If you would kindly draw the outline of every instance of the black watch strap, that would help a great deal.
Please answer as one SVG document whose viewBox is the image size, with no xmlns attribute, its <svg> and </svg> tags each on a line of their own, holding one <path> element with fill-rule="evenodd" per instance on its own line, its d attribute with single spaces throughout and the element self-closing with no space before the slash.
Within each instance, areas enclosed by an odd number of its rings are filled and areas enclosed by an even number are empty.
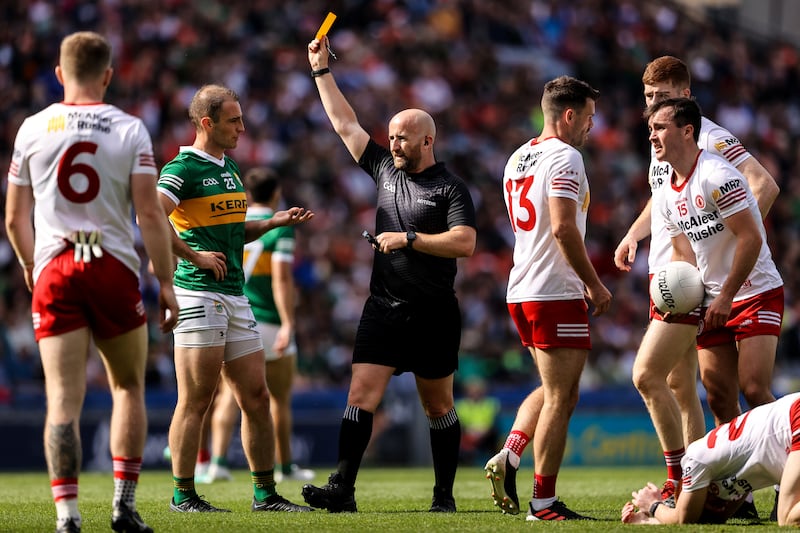
<svg viewBox="0 0 800 533">
<path fill-rule="evenodd" d="M 417 237 L 416 233 L 413 231 L 408 231 L 406 232 L 407 244 L 407 248 L 413 248 L 413 244 L 415 241 Z"/>
</svg>

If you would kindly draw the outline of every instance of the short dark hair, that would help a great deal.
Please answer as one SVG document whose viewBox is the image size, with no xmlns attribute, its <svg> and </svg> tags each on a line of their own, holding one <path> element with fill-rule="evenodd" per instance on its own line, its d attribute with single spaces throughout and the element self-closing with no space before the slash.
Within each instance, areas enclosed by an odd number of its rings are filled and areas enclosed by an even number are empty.
<svg viewBox="0 0 800 533">
<path fill-rule="evenodd" d="M 193 97 L 189 107 L 189 116 L 197 131 L 201 130 L 201 121 L 203 117 L 209 117 L 216 124 L 219 120 L 221 111 L 223 104 L 227 101 L 232 100 L 239 103 L 239 97 L 237 93 L 231 89 L 220 85 L 209 84 L 203 86 L 197 91 Z"/>
<path fill-rule="evenodd" d="M 648 121 L 654 115 L 663 108 L 672 108 L 671 119 L 679 128 L 688 125 L 693 125 L 693 136 L 696 142 L 698 141 L 701 127 L 702 113 L 699 105 L 694 99 L 682 97 L 680 98 L 673 98 L 657 102 L 649 106 L 644 113 L 644 119 Z"/>
<path fill-rule="evenodd" d="M 245 187 L 254 202 L 261 203 L 268 203 L 273 197 L 276 191 L 280 186 L 278 174 L 273 169 L 266 167 L 256 167 L 249 170 L 245 175 L 243 181 Z"/>
<path fill-rule="evenodd" d="M 542 110 L 546 118 L 551 118 L 556 117 L 569 108 L 582 110 L 585 107 L 587 98 L 596 101 L 599 97 L 600 93 L 586 82 L 577 79 L 573 77 L 564 75 L 550 81 L 545 84 L 541 102 Z"/>
</svg>

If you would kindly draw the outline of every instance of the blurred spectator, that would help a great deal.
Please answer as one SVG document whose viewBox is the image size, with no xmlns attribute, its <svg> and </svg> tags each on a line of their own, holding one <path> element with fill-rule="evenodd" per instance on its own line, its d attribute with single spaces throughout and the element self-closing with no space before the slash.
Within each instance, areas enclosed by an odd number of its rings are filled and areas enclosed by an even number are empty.
<svg viewBox="0 0 800 533">
<path fill-rule="evenodd" d="M 487 395 L 487 383 L 479 377 L 473 377 L 466 380 L 464 384 L 464 396 L 456 400 L 455 405 L 461 422 L 462 430 L 460 453 L 460 460 L 462 464 L 474 465 L 483 462 L 487 456 L 491 456 L 497 450 L 499 433 L 497 424 L 500 411 L 500 402 L 496 399 Z"/>
<path fill-rule="evenodd" d="M 460 262 L 457 289 L 464 313 L 463 361 L 477 360 L 486 368 L 489 387 L 530 381 L 531 365 L 520 362 L 520 346 L 503 302 L 512 242 L 498 186 L 507 154 L 541 127 L 539 86 L 559 74 L 571 74 L 601 89 L 594 129 L 585 150 L 592 193 L 587 248 L 599 273 L 616 298 L 608 317 L 593 322 L 595 343 L 580 387 L 630 386 L 630 363 L 647 318 L 644 270 L 620 277 L 611 261 L 614 246 L 647 199 L 647 130 L 642 118 L 641 73 L 647 61 L 667 53 L 686 59 L 693 72 L 693 91 L 705 114 L 733 131 L 778 180 L 782 191 L 767 220 L 770 245 L 785 282 L 786 306 L 795 308 L 800 278 L 793 275 L 800 261 L 800 57 L 797 48 L 786 42 L 751 38 L 741 29 L 720 24 L 717 18 L 689 16 L 674 2 L 510 0 L 502 3 L 473 0 L 334 2 L 337 19 L 331 31 L 337 80 L 350 99 L 357 102 L 363 127 L 379 139 L 386 138 L 385 125 L 394 110 L 420 105 L 430 110 L 442 134 L 436 151 L 470 185 L 478 213 L 478 245 L 474 256 Z M 9 162 L 14 133 L 23 117 L 63 96 L 52 71 L 60 37 L 77 29 L 93 29 L 108 35 L 114 45 L 116 82 L 109 90 L 108 99 L 144 120 L 151 133 L 159 166 L 173 158 L 181 144 L 190 144 L 194 133 L 184 114 L 193 92 L 205 82 L 227 83 L 243 94 L 246 132 L 232 156 L 244 167 L 269 164 L 292 179 L 284 190 L 288 205 L 307 205 L 318 215 L 297 233 L 295 274 L 300 292 L 297 311 L 298 389 L 346 385 L 355 326 L 365 298 L 372 252 L 359 237 L 374 219 L 373 194 L 328 124 L 308 72 L 305 47 L 332 3 L 319 0 L 234 3 L 215 0 L 193 3 L 187 0 L 106 2 L 6 0 L 0 9 L 0 161 Z M 18 265 L 8 258 L 4 236 L 0 234 L 0 293 L 7 308 L 3 320 L 15 361 L 23 361 L 29 375 L 24 383 L 40 385 L 37 348 L 31 342 L 29 299 Z M 776 373 L 776 394 L 787 392 L 800 378 L 796 328 L 785 335 Z M 171 351 L 155 332 L 151 382 L 174 386 L 168 368 Z M 151 281 L 143 274 L 147 302 L 153 307 Z M 634 269 L 646 269 L 646 249 Z M 796 327 L 797 320 L 787 316 L 786 327 Z"/>
</svg>

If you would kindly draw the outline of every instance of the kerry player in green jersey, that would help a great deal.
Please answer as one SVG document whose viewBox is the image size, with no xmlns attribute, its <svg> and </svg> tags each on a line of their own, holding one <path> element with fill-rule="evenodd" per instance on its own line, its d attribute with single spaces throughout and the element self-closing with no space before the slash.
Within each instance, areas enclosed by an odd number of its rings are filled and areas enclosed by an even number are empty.
<svg viewBox="0 0 800 533">
<path fill-rule="evenodd" d="M 276 440 L 276 464 L 275 480 L 279 482 L 284 479 L 308 481 L 314 478 L 313 470 L 301 468 L 292 461 L 291 440 L 292 421 L 291 404 L 291 390 L 296 364 L 297 346 L 294 333 L 295 286 L 292 271 L 295 244 L 294 227 L 284 226 L 270 231 L 245 246 L 244 260 L 245 284 L 244 290 L 254 313 L 264 346 L 266 375 Z M 211 433 L 211 463 L 204 475 L 195 477 L 197 481 L 211 483 L 218 480 L 232 480 L 226 457 L 236 423 L 239 417 L 239 410 L 230 388 L 220 381 L 212 409 L 205 415 L 203 435 Z M 248 198 L 247 220 L 270 219 L 278 208 L 282 197 L 279 177 L 274 170 L 264 167 L 256 167 L 248 171 L 243 178 Z"/>
<path fill-rule="evenodd" d="M 276 493 L 274 478 L 274 431 L 269 411 L 269 400 L 264 371 L 262 343 L 250 305 L 243 293 L 244 277 L 242 262 L 244 245 L 272 228 L 304 222 L 314 214 L 299 207 L 277 212 L 268 220 L 245 222 L 247 201 L 237 165 L 224 151 L 235 148 L 244 128 L 241 106 L 236 92 L 218 85 L 206 85 L 198 90 L 190 104 L 189 115 L 197 131 L 193 146 L 182 147 L 179 154 L 163 167 L 158 183 L 162 204 L 176 232 L 172 251 L 180 258 L 174 278 L 175 291 L 180 307 L 178 325 L 174 332 L 174 355 L 178 388 L 178 400 L 169 431 L 174 487 L 170 508 L 179 512 L 223 512 L 198 496 L 194 484 L 194 468 L 199 445 L 201 422 L 215 391 L 220 374 L 232 390 L 242 412 L 241 432 L 244 450 L 250 467 L 254 490 L 253 511 L 310 511 L 308 507 L 293 504 Z"/>
</svg>

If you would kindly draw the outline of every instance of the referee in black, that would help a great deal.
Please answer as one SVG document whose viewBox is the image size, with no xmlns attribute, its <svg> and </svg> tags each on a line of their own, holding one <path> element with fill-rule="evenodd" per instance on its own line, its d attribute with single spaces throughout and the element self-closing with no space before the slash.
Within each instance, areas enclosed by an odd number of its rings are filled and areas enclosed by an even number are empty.
<svg viewBox="0 0 800 533">
<path fill-rule="evenodd" d="M 353 158 L 377 183 L 375 254 L 369 291 L 356 335 L 350 389 L 340 429 L 337 470 L 323 487 L 304 485 L 302 492 L 307 504 L 334 512 L 356 512 L 354 486 L 362 457 L 371 437 L 374 415 L 392 375 L 413 371 L 421 402 L 429 422 L 435 481 L 430 512 L 456 512 L 452 491 L 457 467 L 461 428 L 454 406 L 453 379 L 457 368 L 461 329 L 461 316 L 454 289 L 457 258 L 471 256 L 476 245 L 475 210 L 466 184 L 434 159 L 433 147 L 436 133 L 433 118 L 420 109 L 407 109 L 394 116 L 389 123 L 389 150 L 375 143 L 359 123 L 353 110 L 336 84 L 328 66 L 329 55 L 327 36 L 308 44 L 309 60 L 325 112 Z"/>
</svg>

